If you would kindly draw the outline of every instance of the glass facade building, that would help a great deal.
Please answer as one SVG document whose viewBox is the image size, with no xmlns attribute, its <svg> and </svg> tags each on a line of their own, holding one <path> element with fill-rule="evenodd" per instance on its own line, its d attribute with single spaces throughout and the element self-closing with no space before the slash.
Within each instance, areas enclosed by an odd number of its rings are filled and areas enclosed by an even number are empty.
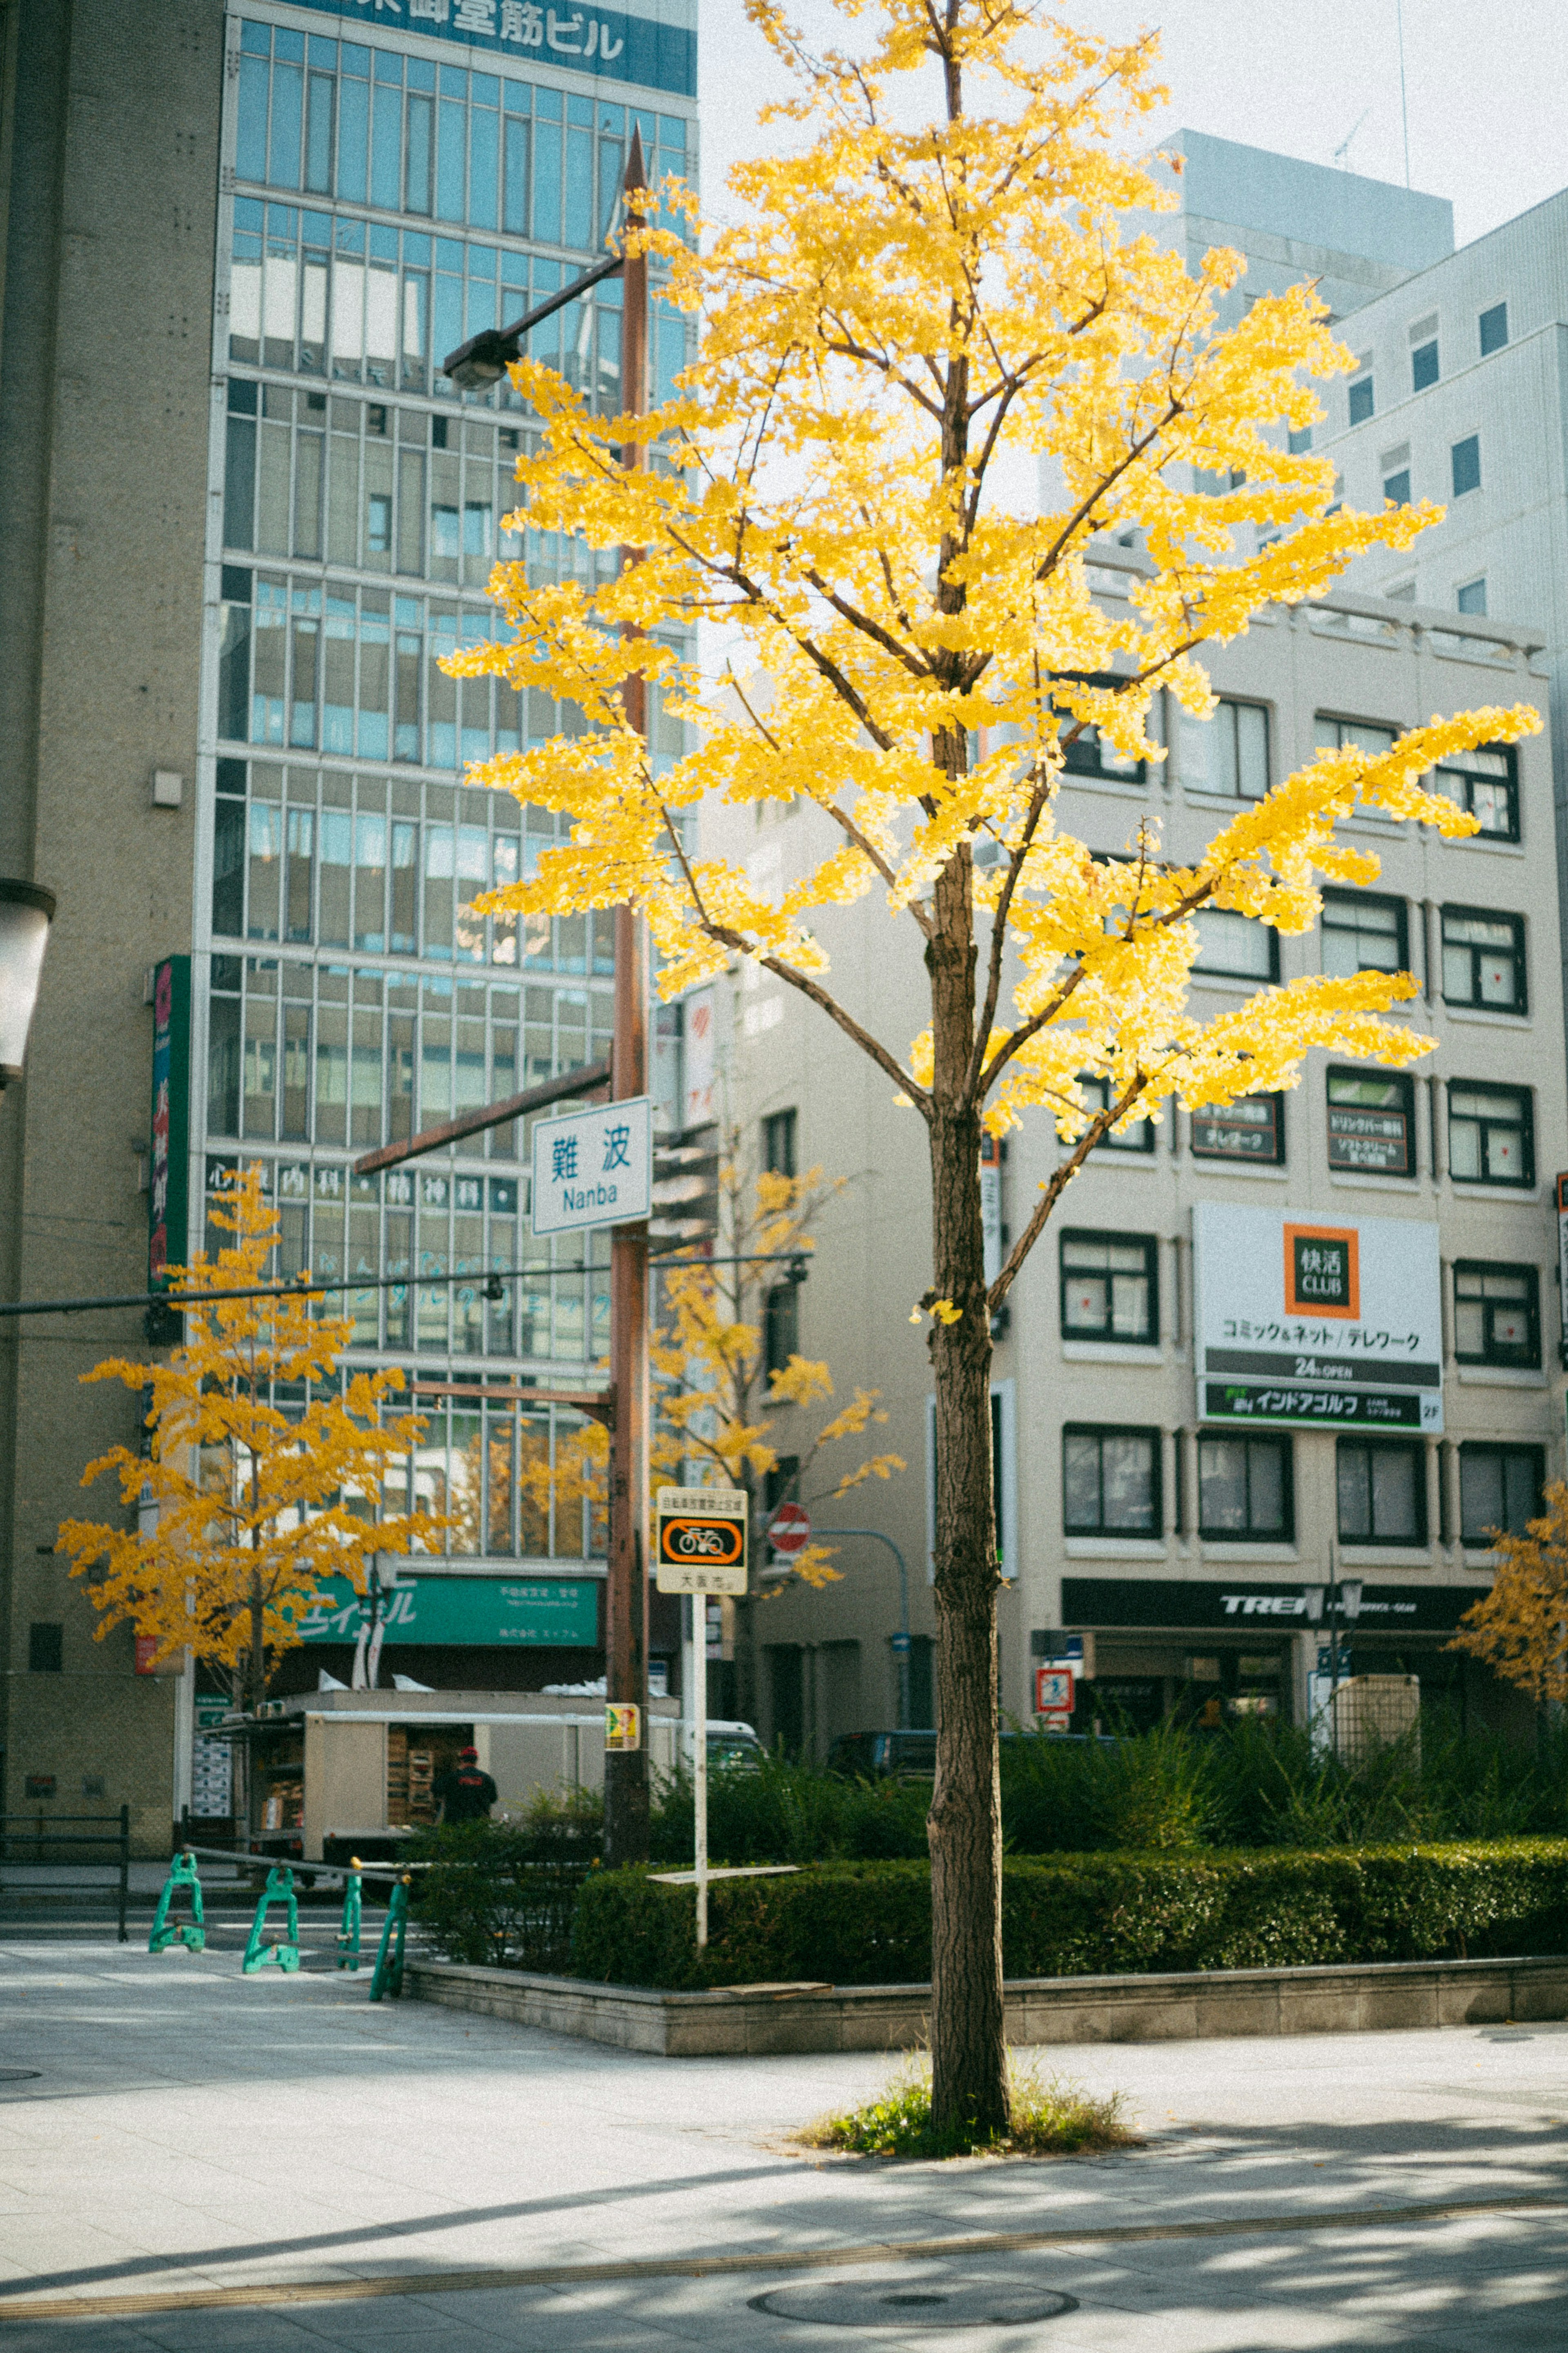
<svg viewBox="0 0 1568 2353">
<path fill-rule="evenodd" d="M 696 177 L 694 11 L 653 0 L 658 19 L 469 0 L 314 0 L 304 7 L 247 6 L 229 18 L 218 260 L 198 902 L 193 1117 L 208 1201 L 226 1168 L 258 1161 L 283 1229 L 279 1271 L 365 1282 L 345 1294 L 355 1364 L 401 1366 L 429 1428 L 409 1472 L 411 1500 L 451 1518 L 429 1565 L 583 1574 L 603 1552 L 603 1528 L 584 1504 L 550 1505 L 534 1477 L 579 1417 L 517 1392 L 595 1387 L 608 1346 L 608 1235 L 531 1240 L 521 1122 L 374 1176 L 353 1174 L 356 1156 L 609 1052 L 613 951 L 608 918 L 515 919 L 481 914 L 479 895 L 527 873 L 558 831 L 552 815 L 465 783 L 467 764 L 570 730 L 573 713 L 497 681 L 447 678 L 441 657 L 505 630 L 485 591 L 496 559 L 524 559 L 534 579 L 614 562 L 538 533 L 507 530 L 531 417 L 511 386 L 460 396 L 439 370 L 442 353 L 558 290 L 602 258 L 636 125 L 653 180 Z M 621 286 L 611 279 L 535 330 L 529 345 L 604 412 L 620 406 Z M 655 304 L 649 343 L 656 397 L 687 358 L 687 322 Z M 680 727 L 654 712 L 655 757 L 679 755 Z"/>
</svg>

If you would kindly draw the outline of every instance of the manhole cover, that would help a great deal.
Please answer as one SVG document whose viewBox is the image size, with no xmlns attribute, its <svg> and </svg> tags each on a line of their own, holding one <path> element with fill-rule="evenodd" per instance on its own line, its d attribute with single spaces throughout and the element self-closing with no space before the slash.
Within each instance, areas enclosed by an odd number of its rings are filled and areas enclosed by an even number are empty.
<svg viewBox="0 0 1568 2353">
<path fill-rule="evenodd" d="M 1047 2319 L 1077 2308 L 1076 2299 L 1065 2294 L 1005 2281 L 941 2278 L 913 2284 L 905 2274 L 902 2278 L 821 2280 L 779 2288 L 750 2300 L 752 2307 L 775 2316 L 819 2325 L 872 2328 L 1015 2327 Z"/>
<path fill-rule="evenodd" d="M 41 2070 L 0 2068 L 0 2082 L 16 2082 L 38 2079 Z"/>
</svg>

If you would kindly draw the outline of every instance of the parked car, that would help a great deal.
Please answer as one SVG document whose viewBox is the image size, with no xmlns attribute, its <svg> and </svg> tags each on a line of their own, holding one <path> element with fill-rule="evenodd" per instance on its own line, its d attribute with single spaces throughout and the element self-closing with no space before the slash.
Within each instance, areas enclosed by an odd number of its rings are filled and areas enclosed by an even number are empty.
<svg viewBox="0 0 1568 2353">
<path fill-rule="evenodd" d="M 826 1769 L 843 1778 L 931 1778 L 934 1777 L 937 1736 L 934 1730 L 910 1730 L 858 1733 L 838 1736 L 829 1749 Z M 1081 1741 L 1095 1736 L 1088 1734 L 1042 1733 L 1005 1728 L 998 1734 L 1003 1760 L 1006 1761 L 1009 1746 L 1046 1737 L 1053 1740 Z M 1098 1736 L 1103 1746 L 1110 1736 Z"/>
<path fill-rule="evenodd" d="M 756 1769 L 765 1753 L 754 1728 L 743 1721 L 709 1719 L 707 1725 L 707 1751 L 710 1769 Z"/>
</svg>

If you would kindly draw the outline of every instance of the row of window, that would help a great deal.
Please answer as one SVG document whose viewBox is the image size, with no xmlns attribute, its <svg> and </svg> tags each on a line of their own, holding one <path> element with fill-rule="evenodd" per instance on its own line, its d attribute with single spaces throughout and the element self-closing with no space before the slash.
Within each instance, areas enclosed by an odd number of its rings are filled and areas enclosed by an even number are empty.
<svg viewBox="0 0 1568 2353">
<path fill-rule="evenodd" d="M 1065 1535 L 1158 1538 L 1164 1535 L 1163 1433 L 1158 1429 L 1070 1424 L 1063 1430 L 1063 1526 Z M 1290 1542 L 1295 1535 L 1293 1441 L 1289 1436 L 1246 1437 L 1199 1433 L 1197 1443 L 1197 1533 L 1208 1541 Z M 1426 1446 L 1419 1441 L 1341 1438 L 1336 1440 L 1337 1530 L 1342 1545 L 1426 1546 Z M 1497 1530 L 1520 1535 L 1541 1512 L 1545 1454 L 1540 1446 L 1468 1442 L 1459 1445 L 1460 1535 L 1466 1546 L 1486 1547 Z"/>
<path fill-rule="evenodd" d="M 611 105 L 539 85 L 312 36 L 247 21 L 241 32 L 236 169 L 237 179 L 502 232 L 584 254 L 598 251 L 615 215 L 632 123 L 640 130 L 650 185 L 686 171 L 688 125 L 679 117 Z M 602 26 L 606 63 L 625 42 Z M 525 64 L 527 45 L 519 32 L 517 64 Z M 541 11 L 510 9 L 518 22 Z M 581 56 L 563 55 L 561 63 L 581 65 Z"/>
<path fill-rule="evenodd" d="M 1331 1067 L 1325 1076 L 1328 1113 L 1328 1166 L 1348 1173 L 1414 1177 L 1419 1167 L 1414 1081 L 1408 1074 Z M 1447 1173 L 1455 1181 L 1527 1189 L 1535 1184 L 1532 1089 L 1453 1079 L 1447 1082 Z M 1189 1149 L 1194 1158 L 1282 1166 L 1287 1163 L 1284 1095 L 1272 1093 L 1191 1112 Z M 1155 1151 L 1155 1128 L 1148 1119 L 1140 1119 L 1105 1138 L 1098 1150 L 1150 1155 Z M 1079 1082 L 1089 1104 L 1105 1108 L 1110 1081 L 1087 1075 Z"/>
<path fill-rule="evenodd" d="M 1440 988 L 1444 1003 L 1522 1014 L 1529 1010 L 1524 918 L 1500 911 L 1445 904 L 1440 911 Z M 1406 912 L 1404 901 L 1357 892 L 1326 891 L 1321 934 L 1323 973 L 1331 976 L 1352 976 L 1363 970 L 1399 972 L 1409 968 Z M 1206 973 L 1267 982 L 1279 978 L 1279 933 L 1269 924 L 1230 910 L 1204 910 L 1194 917 L 1201 944 L 1194 969 Z"/>
<path fill-rule="evenodd" d="M 439 665 L 462 647 L 509 636 L 505 618 L 497 607 L 463 608 L 442 599 L 266 573 L 226 563 L 222 568 L 222 629 L 218 671 L 218 732 L 223 740 L 447 769 L 581 729 L 576 711 L 533 689 L 521 695 L 501 677 L 450 677 Z M 682 756 L 685 733 L 652 695 L 652 748 L 656 765 Z"/>
<path fill-rule="evenodd" d="M 534 873 L 541 853 L 564 836 L 570 820 L 531 805 L 525 813 L 510 795 L 399 777 L 221 759 L 216 763 L 212 923 L 216 939 L 320 946 L 451 964 L 489 964 L 575 975 L 613 969 L 610 915 L 558 917 L 484 916 L 473 903 L 478 895 Z"/>
<path fill-rule="evenodd" d="M 1436 316 L 1430 316 L 1416 322 L 1409 331 L 1410 394 L 1419 394 L 1439 382 L 1440 374 L 1440 341 Z M 1370 420 L 1375 412 L 1374 372 L 1369 360 L 1352 378 L 1347 390 L 1348 423 L 1352 427 Z M 1477 317 L 1478 356 L 1484 358 L 1507 346 L 1509 340 L 1507 301 L 1490 305 Z M 1292 435 L 1292 448 L 1310 447 L 1310 435 Z M 1456 468 L 1455 495 L 1461 494 Z M 1402 391 L 1395 394 L 1396 400 L 1406 396 Z M 1407 489 L 1401 502 L 1408 500 Z"/>
<path fill-rule="evenodd" d="M 584 1067 L 608 1055 L 612 1025 L 611 996 L 606 989 L 508 986 L 394 971 L 216 955 L 209 1003 L 206 1115 L 208 1135 L 364 1148 L 404 1140 L 424 1128 L 509 1097 L 563 1070 Z M 489 1157 L 514 1161 L 523 1145 L 518 1124 L 487 1131 Z M 476 1156 L 486 1156 L 485 1135 L 469 1146 Z"/>
<path fill-rule="evenodd" d="M 1222 697 L 1213 717 L 1204 722 L 1177 712 L 1177 749 L 1180 779 L 1186 788 L 1242 799 L 1262 799 L 1274 781 L 1269 712 L 1264 705 Z M 1483 836 L 1512 841 L 1521 838 L 1517 754 L 1513 746 L 1495 745 L 1449 755 L 1434 773 L 1427 788 L 1475 815 Z M 1119 752 L 1094 727 L 1069 723 L 1076 730 L 1063 746 L 1066 773 L 1100 781 L 1146 782 L 1147 764 Z M 1319 712 L 1314 718 L 1315 746 L 1320 749 L 1360 748 L 1377 755 L 1391 750 L 1399 731 L 1390 723 L 1346 720 Z M 1094 682 L 1113 685 L 1113 674 Z"/>
<path fill-rule="evenodd" d="M 1157 1345 L 1161 1335 L 1159 1239 L 1153 1235 L 1068 1228 L 1059 1241 L 1059 1326 L 1064 1339 L 1147 1345 Z M 1458 1363 L 1532 1369 L 1542 1365 L 1538 1270 L 1531 1265 L 1462 1260 L 1454 1263 L 1454 1356 Z"/>
</svg>

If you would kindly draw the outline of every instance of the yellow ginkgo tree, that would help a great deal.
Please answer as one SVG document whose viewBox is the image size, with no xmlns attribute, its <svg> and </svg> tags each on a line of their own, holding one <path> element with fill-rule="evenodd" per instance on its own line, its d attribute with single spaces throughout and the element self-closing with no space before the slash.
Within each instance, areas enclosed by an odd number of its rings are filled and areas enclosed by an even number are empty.
<svg viewBox="0 0 1568 2353">
<path fill-rule="evenodd" d="M 774 0 L 747 0 L 750 16 L 795 79 L 788 154 L 735 168 L 730 227 L 701 239 L 637 230 L 700 340 L 674 398 L 647 416 L 597 417 L 555 374 L 525 360 L 511 374 L 535 413 L 538 443 L 519 466 L 530 528 L 628 551 L 613 582 L 534 580 L 516 563 L 493 576 L 513 638 L 453 659 L 574 704 L 578 731 L 476 769 L 481 779 L 570 816 L 571 838 L 490 904 L 543 914 L 631 902 L 647 914 L 668 994 L 749 957 L 835 1022 L 924 1124 L 932 1185 L 927 1331 L 934 1377 L 938 1756 L 931 1816 L 933 2109 L 939 2128 L 997 2129 L 1005 2117 L 990 1387 L 991 1324 L 1070 1178 L 1105 1134 L 1174 1099 L 1193 1108 L 1295 1085 L 1311 1047 L 1402 1065 L 1431 1042 L 1379 1017 L 1415 991 L 1408 975 L 1299 979 L 1204 1020 L 1188 1003 L 1200 909 L 1230 910 L 1289 934 L 1313 926 L 1321 882 L 1368 883 L 1378 860 L 1336 837 L 1358 807 L 1458 835 L 1473 822 L 1422 783 L 1440 755 L 1533 729 L 1531 710 L 1482 710 L 1412 729 L 1382 755 L 1356 746 L 1321 755 L 1224 825 L 1195 861 L 1173 861 L 1147 822 L 1122 858 L 1094 854 L 1056 820 L 1065 747 L 1089 727 L 1129 757 L 1163 758 L 1147 728 L 1157 691 L 1199 718 L 1215 709 L 1200 649 L 1238 636 L 1263 607 L 1321 596 L 1358 550 L 1406 546 L 1439 510 L 1417 504 L 1363 515 L 1336 502 L 1331 462 L 1289 446 L 1320 412 L 1311 385 L 1352 365 L 1310 288 L 1264 294 L 1223 331 L 1216 307 L 1243 272 L 1237 254 L 1213 250 L 1194 271 L 1148 225 L 1171 198 L 1137 155 L 1155 102 L 1153 35 L 1122 47 L 1073 31 L 1029 0 L 840 0 L 858 48 L 811 57 Z M 907 1030 L 878 1035 L 834 980 L 815 925 L 819 912 L 873 895 L 918 941 L 925 983 Z M 693 844 L 696 810 L 713 797 L 728 805 L 809 803 L 823 854 L 777 893 Z M 980 1142 L 1039 1113 L 1069 1146 L 988 1286 L 981 1236 Z M 656 765 L 628 718 L 624 687 L 639 675 L 692 731 L 687 757 Z M 1114 617 L 1094 601 L 1089 560 L 1104 533 L 1134 533 L 1146 567 Z M 719 624 L 740 692 L 707 683 L 679 632 Z M 1043 484 L 1038 504 L 1012 512 L 1000 491 L 1023 470 Z"/>
<path fill-rule="evenodd" d="M 57 1542 L 100 1613 L 97 1639 L 127 1620 L 162 1659 L 188 1651 L 233 1672 L 237 1691 L 254 1707 L 265 1694 L 268 1656 L 292 1644 L 321 1586 L 336 1576 L 364 1592 L 374 1555 L 414 1549 L 445 1524 L 437 1518 L 385 1508 L 388 1486 L 405 1496 L 408 1461 L 425 1423 L 416 1417 L 384 1420 L 384 1402 L 404 1379 L 396 1370 L 338 1376 L 338 1358 L 353 1338 L 353 1319 L 322 1316 L 304 1278 L 294 1292 L 185 1304 L 185 1337 L 164 1362 L 104 1361 L 83 1379 L 119 1379 L 147 1395 L 148 1452 L 118 1445 L 88 1465 L 82 1485 L 114 1472 L 130 1525 L 74 1520 L 61 1524 Z M 279 1230 L 254 1166 L 238 1176 L 212 1206 L 213 1222 L 234 1235 L 232 1245 L 170 1271 L 173 1287 L 189 1294 L 236 1293 L 264 1286 Z M 275 1386 L 304 1394 L 309 1400 L 293 1407 L 275 1400 Z"/>
<path fill-rule="evenodd" d="M 1482 1658 L 1496 1674 L 1526 1692 L 1538 1706 L 1568 1701 L 1568 1484 L 1555 1480 L 1546 1487 L 1542 1515 L 1530 1520 L 1523 1535 L 1488 1530 L 1499 1560 L 1490 1591 L 1466 1612 L 1451 1647 Z"/>
</svg>

